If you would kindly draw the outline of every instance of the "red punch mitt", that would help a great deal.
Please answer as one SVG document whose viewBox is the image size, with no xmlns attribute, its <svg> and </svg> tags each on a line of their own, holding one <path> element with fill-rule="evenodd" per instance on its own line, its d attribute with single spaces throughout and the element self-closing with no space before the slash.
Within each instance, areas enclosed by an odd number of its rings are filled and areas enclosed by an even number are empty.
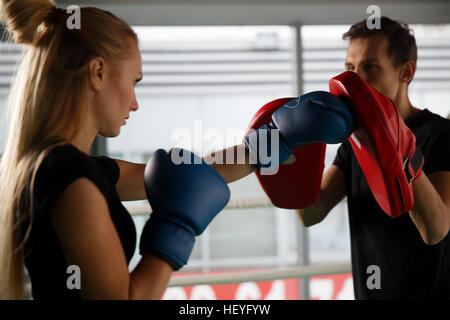
<svg viewBox="0 0 450 320">
<path fill-rule="evenodd" d="M 347 71 L 331 79 L 329 83 L 330 92 L 344 99 L 351 109 L 355 119 L 355 128 L 349 139 L 353 150 L 374 197 L 381 208 L 390 216 L 397 217 L 413 208 L 414 204 L 412 181 L 420 175 L 424 161 L 420 149 L 416 148 L 416 140 L 414 135 L 405 124 L 391 100 L 380 93 L 368 84 L 355 73 Z"/>
<path fill-rule="evenodd" d="M 324 163 L 326 143 L 314 143 L 293 148 L 295 162 L 288 164 L 281 164 L 276 174 L 270 175 L 266 175 L 256 171 L 256 175 L 262 187 L 274 206 L 287 209 L 297 209 L 306 208 L 314 204 L 317 200 L 320 189 L 322 176 L 324 168 Z M 249 133 L 251 129 L 256 130 L 265 124 L 269 124 L 272 120 L 271 115 L 278 109 L 290 101 L 297 98 L 283 98 L 272 101 L 266 104 L 253 116 L 248 129 L 244 136 L 245 138 Z"/>
</svg>

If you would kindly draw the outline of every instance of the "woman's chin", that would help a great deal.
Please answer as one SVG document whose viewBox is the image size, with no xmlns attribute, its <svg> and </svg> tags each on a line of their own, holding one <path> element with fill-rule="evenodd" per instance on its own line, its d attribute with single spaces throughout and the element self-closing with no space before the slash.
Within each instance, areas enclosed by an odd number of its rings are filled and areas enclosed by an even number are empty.
<svg viewBox="0 0 450 320">
<path fill-rule="evenodd" d="M 109 130 L 105 132 L 99 132 L 98 134 L 103 137 L 107 138 L 111 138 L 116 137 L 120 134 L 121 128 L 122 127 L 119 127 L 114 130 Z"/>
</svg>

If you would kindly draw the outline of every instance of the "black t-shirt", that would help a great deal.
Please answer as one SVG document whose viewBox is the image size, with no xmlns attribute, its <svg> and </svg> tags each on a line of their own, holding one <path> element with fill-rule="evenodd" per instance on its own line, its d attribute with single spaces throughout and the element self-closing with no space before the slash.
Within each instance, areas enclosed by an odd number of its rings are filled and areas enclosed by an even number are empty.
<svg viewBox="0 0 450 320">
<path fill-rule="evenodd" d="M 129 263 L 135 251 L 136 243 L 136 231 L 134 223 L 130 215 L 123 205 L 115 189 L 115 185 L 119 178 L 120 172 L 117 163 L 112 159 L 102 156 L 88 156 L 70 144 L 54 147 L 42 162 L 38 170 L 35 181 L 35 207 L 31 232 L 24 248 L 25 262 L 32 284 L 32 294 L 34 299 L 81 299 L 78 289 L 68 289 L 66 282 L 72 272 L 67 272 L 68 264 L 66 260 L 57 235 L 52 225 L 49 212 L 52 205 L 65 188 L 78 178 L 85 177 L 92 181 L 99 189 L 106 199 L 112 220 L 118 232 L 127 261 Z"/>
<path fill-rule="evenodd" d="M 425 244 L 407 212 L 397 218 L 391 218 L 379 207 L 371 192 L 349 142 L 347 141 L 340 146 L 333 164 L 339 167 L 345 174 L 350 227 L 352 267 L 355 295 L 355 299 L 432 299 L 437 298 L 450 299 L 450 233 L 436 245 L 429 245 Z M 428 175 L 438 171 L 450 171 L 450 120 L 441 117 L 425 109 L 420 112 L 413 120 L 405 123 L 415 135 L 417 144 L 420 148 L 425 158 L 423 172 Z M 374 288 L 376 271 L 370 265 L 375 265 L 379 267 L 381 278 L 380 285 L 381 289 Z M 367 284 L 368 280 L 371 285 L 371 290 Z"/>
</svg>

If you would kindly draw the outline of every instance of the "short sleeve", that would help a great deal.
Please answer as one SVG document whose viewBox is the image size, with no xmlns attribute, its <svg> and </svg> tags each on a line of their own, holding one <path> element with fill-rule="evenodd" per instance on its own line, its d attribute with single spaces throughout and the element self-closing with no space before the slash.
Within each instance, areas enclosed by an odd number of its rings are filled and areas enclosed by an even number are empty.
<svg viewBox="0 0 450 320">
<path fill-rule="evenodd" d="M 445 130 L 443 130 L 435 139 L 431 151 L 429 158 L 425 158 L 424 170 L 428 175 L 435 172 L 440 171 L 450 171 L 450 126 L 447 126 Z"/>
<path fill-rule="evenodd" d="M 39 214 L 46 212 L 59 195 L 73 182 L 77 179 L 83 177 L 92 181 L 100 190 L 104 190 L 104 175 L 100 166 L 99 166 L 87 156 L 73 148 L 66 146 L 58 147 L 51 150 L 41 164 L 35 178 L 34 189 L 35 210 Z"/>
<path fill-rule="evenodd" d="M 115 185 L 119 179 L 120 175 L 120 169 L 116 161 L 108 157 L 104 156 L 91 156 L 91 157 L 102 169 L 103 173 L 108 180 L 108 181 L 111 185 Z"/>
<path fill-rule="evenodd" d="M 332 164 L 336 165 L 338 167 L 346 174 L 346 170 L 349 159 L 351 147 L 349 141 L 344 141 L 338 149 L 337 153 L 334 160 Z"/>
</svg>

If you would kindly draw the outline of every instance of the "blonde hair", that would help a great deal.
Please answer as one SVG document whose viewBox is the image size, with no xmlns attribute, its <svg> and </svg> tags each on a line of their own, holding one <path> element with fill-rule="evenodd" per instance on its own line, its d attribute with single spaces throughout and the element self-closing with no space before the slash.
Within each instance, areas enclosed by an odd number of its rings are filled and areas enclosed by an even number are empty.
<svg viewBox="0 0 450 320">
<path fill-rule="evenodd" d="M 128 46 L 124 38 L 137 40 L 137 36 L 128 24 L 107 11 L 91 7 L 81 7 L 81 29 L 70 29 L 66 27 L 66 20 L 69 16 L 64 9 L 56 8 L 51 0 L 1 0 L 0 8 L 14 42 L 26 45 L 23 57 L 12 84 L 8 102 L 9 133 L 4 152 L 0 162 L 0 299 L 25 299 L 24 282 L 24 255 L 23 244 L 29 237 L 33 218 L 34 180 L 40 164 L 51 149 L 75 137 L 86 114 L 81 104 L 88 88 L 88 64 L 94 57 L 102 57 L 107 62 L 115 61 L 126 54 Z M 18 229 L 25 220 L 29 221 L 24 238 L 19 237 Z"/>
</svg>

